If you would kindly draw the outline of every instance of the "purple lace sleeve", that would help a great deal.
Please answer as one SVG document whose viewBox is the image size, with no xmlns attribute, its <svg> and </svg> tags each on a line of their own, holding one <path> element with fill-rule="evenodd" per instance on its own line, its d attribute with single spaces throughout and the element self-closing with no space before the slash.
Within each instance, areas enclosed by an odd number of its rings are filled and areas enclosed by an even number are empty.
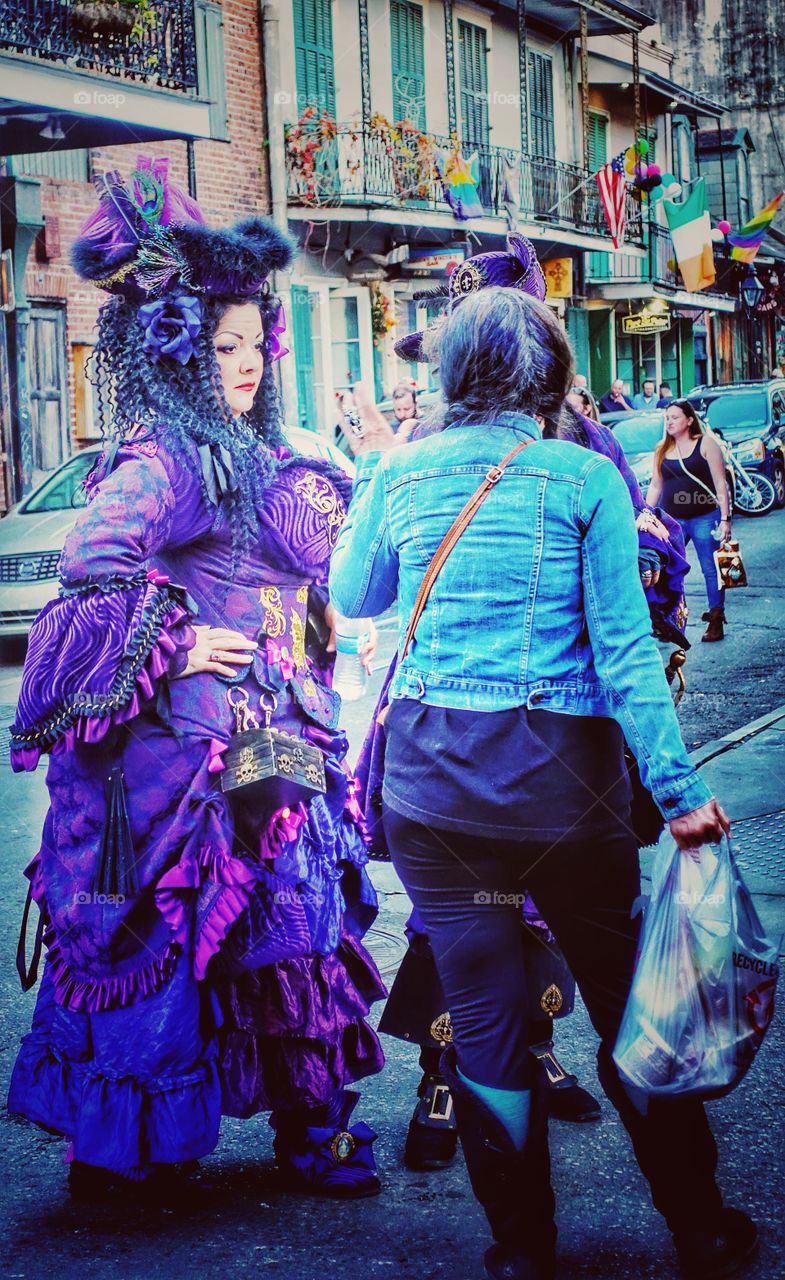
<svg viewBox="0 0 785 1280">
<path fill-rule="evenodd" d="M 42 752 L 63 749 L 77 740 L 99 742 L 113 725 L 129 720 L 154 696 L 156 680 L 181 672 L 195 637 L 189 621 L 194 611 L 184 590 L 147 566 L 148 560 L 166 544 L 173 523 L 174 497 L 165 467 L 156 457 L 139 457 L 122 464 L 97 487 L 89 506 L 82 512 L 65 545 L 61 560 L 61 594 L 41 611 L 31 630 L 15 724 L 11 728 L 12 765 L 16 770 L 35 769 Z"/>
</svg>

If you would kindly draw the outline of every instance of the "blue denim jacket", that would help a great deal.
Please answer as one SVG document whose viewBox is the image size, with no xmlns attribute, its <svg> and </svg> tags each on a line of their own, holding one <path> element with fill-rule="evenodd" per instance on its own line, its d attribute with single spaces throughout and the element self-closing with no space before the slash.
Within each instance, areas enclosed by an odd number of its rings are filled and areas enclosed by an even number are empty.
<svg viewBox="0 0 785 1280">
<path fill-rule="evenodd" d="M 707 802 L 712 795 L 688 759 L 651 627 L 637 566 L 638 544 L 629 493 L 617 468 L 607 459 L 569 442 L 541 440 L 537 424 L 529 417 L 505 414 L 493 428 L 459 425 L 382 456 L 377 453 L 360 457 L 355 494 L 332 556 L 329 586 L 334 606 L 347 617 L 377 616 L 399 598 L 401 645 L 424 572 L 448 528 L 488 471 L 523 437 L 534 441 L 511 463 L 456 545 L 435 583 L 408 654 L 394 677 L 389 696 L 421 699 L 431 704 L 489 712 L 521 705 L 571 714 L 614 717 L 620 724 L 645 782 L 665 817 L 679 816 Z"/>
</svg>

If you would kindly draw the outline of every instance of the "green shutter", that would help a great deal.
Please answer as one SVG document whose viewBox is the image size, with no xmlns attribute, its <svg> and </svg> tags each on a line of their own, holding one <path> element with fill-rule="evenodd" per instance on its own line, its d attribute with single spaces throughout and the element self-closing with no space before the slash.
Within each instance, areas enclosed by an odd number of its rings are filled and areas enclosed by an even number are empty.
<svg viewBox="0 0 785 1280">
<path fill-rule="evenodd" d="M 207 0 L 197 0 L 195 12 L 198 88 L 199 95 L 209 100 L 209 119 L 210 137 L 214 139 L 229 140 L 222 11 L 220 6 Z"/>
<path fill-rule="evenodd" d="M 586 371 L 593 394 L 600 399 L 610 388 L 614 374 L 612 360 L 612 330 L 615 312 L 611 309 L 588 311 L 589 367 Z"/>
<path fill-rule="evenodd" d="M 291 285 L 292 330 L 294 341 L 294 354 L 298 402 L 299 425 L 311 429 L 316 429 L 317 419 L 314 391 L 314 363 L 311 324 L 311 311 L 308 286 Z"/>
<path fill-rule="evenodd" d="M 294 0 L 295 63 L 298 98 L 298 116 L 307 106 L 315 106 L 320 112 L 325 111 L 331 117 L 335 117 L 335 87 L 331 0 Z"/>
<path fill-rule="evenodd" d="M 594 111 L 589 111 L 589 168 L 592 175 L 608 161 L 608 118 L 604 114 Z M 606 279 L 610 276 L 611 262 L 610 254 L 602 252 L 591 252 L 588 258 L 588 275 L 590 279 Z M 599 204 L 599 194 L 594 177 L 592 177 L 588 188 L 591 199 Z M 604 225 L 604 218 L 599 218 L 599 226 Z"/>
<path fill-rule="evenodd" d="M 529 50 L 529 109 L 530 147 L 532 155 L 551 159 L 555 158 L 554 103 L 553 92 L 553 70 L 552 61 L 549 56 Z"/>
<path fill-rule="evenodd" d="M 390 8 L 393 103 L 394 120 L 398 122 L 406 119 L 423 132 L 426 127 L 423 19 L 422 6 L 403 0 L 391 0 Z"/>
<path fill-rule="evenodd" d="M 486 33 L 484 28 L 459 20 L 460 72 L 460 98 L 462 133 L 462 141 L 470 151 L 473 145 L 489 146 L 490 133 L 488 105 L 487 54 Z"/>
</svg>

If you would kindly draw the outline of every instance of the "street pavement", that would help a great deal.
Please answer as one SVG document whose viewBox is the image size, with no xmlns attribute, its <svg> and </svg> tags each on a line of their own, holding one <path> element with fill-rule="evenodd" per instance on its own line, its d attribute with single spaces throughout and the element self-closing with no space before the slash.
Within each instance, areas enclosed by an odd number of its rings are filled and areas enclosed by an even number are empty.
<svg viewBox="0 0 785 1280">
<path fill-rule="evenodd" d="M 37 1280 L 55 1272 L 100 1280 L 192 1280 L 192 1276 L 281 1276 L 293 1280 L 341 1276 L 348 1280 L 480 1280 L 486 1223 L 471 1194 L 461 1157 L 449 1171 L 415 1175 L 402 1166 L 402 1147 L 419 1076 L 414 1047 L 384 1036 L 387 1068 L 364 1085 L 358 1114 L 380 1133 L 376 1149 L 384 1190 L 376 1199 L 346 1205 L 284 1195 L 277 1188 L 269 1129 L 264 1118 L 224 1122 L 219 1149 L 204 1163 L 200 1179 L 210 1187 L 186 1216 L 121 1207 L 75 1208 L 66 1195 L 62 1140 L 3 1115 L 4 1176 L 0 1204 L 0 1273 L 12 1280 Z M 690 585 L 691 637 L 698 640 L 688 658 L 688 691 L 679 714 L 696 763 L 734 820 L 733 844 L 768 930 L 785 931 L 785 709 L 780 674 L 785 653 L 785 614 L 781 601 L 785 511 L 759 521 L 740 522 L 739 530 L 753 586 L 728 598 L 729 633 L 724 644 L 701 645 L 702 583 Z M 610 1105 L 603 1100 L 602 1119 L 589 1126 L 552 1122 L 553 1178 L 559 1200 L 559 1280 L 676 1280 L 668 1232 L 652 1208 L 625 1134 Z M 745 1273 L 749 1280 L 773 1280 L 785 1276 L 782 1154 L 785 1149 L 785 1032 L 779 1011 L 757 1060 L 738 1090 L 710 1106 L 727 1202 L 752 1212 L 761 1227 L 761 1254 Z M 45 808 L 43 774 L 14 776 L 0 763 L 0 816 L 6 844 L 0 866 L 0 923 L 5 944 L 0 955 L 0 1088 L 4 1094 L 19 1037 L 28 1029 L 35 994 L 21 995 L 13 963 L 25 886 L 20 873 L 34 851 Z M 404 950 L 402 929 L 410 904 L 389 863 L 371 866 L 382 909 L 368 940 L 389 984 Z M 599 1092 L 593 1063 L 597 1043 L 580 999 L 574 1015 L 556 1027 L 557 1053 L 587 1088 Z M 355 752 L 368 722 L 382 670 L 396 643 L 392 617 L 380 623 L 380 669 L 364 699 L 347 706 L 345 720 Z M 8 649 L 0 678 L 0 704 L 13 706 L 20 671 Z M 646 877 L 653 853 L 645 850 L 641 863 Z"/>
</svg>

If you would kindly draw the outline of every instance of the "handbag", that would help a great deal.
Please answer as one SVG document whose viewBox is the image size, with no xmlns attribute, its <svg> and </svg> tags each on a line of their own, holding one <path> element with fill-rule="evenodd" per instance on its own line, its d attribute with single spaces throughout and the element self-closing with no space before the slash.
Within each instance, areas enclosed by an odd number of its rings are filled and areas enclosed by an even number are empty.
<svg viewBox="0 0 785 1280">
<path fill-rule="evenodd" d="M 740 552 L 738 540 L 729 540 L 721 545 L 713 554 L 717 575 L 717 581 L 719 589 L 729 589 L 749 586 L 745 566 Z"/>
<path fill-rule="evenodd" d="M 398 665 L 403 663 L 434 584 L 451 552 L 492 489 L 501 478 L 508 465 L 529 445 L 533 443 L 533 438 L 518 443 L 499 463 L 489 468 L 482 482 L 451 525 L 438 547 L 425 573 L 416 597 L 404 642 L 399 654 Z M 389 702 L 377 716 L 377 724 L 383 725 L 389 710 Z"/>
<path fill-rule="evenodd" d="M 270 694 L 272 705 L 266 705 L 264 693 L 259 702 L 266 723 L 260 725 L 257 713 L 250 708 L 247 691 L 234 685 L 228 690 L 227 698 L 235 713 L 236 730 L 223 757 L 224 768 L 221 774 L 221 787 L 224 792 L 253 787 L 260 799 L 276 808 L 296 805 L 326 791 L 324 756 L 319 748 L 303 739 L 271 727 L 270 721 L 278 702 Z"/>
</svg>

